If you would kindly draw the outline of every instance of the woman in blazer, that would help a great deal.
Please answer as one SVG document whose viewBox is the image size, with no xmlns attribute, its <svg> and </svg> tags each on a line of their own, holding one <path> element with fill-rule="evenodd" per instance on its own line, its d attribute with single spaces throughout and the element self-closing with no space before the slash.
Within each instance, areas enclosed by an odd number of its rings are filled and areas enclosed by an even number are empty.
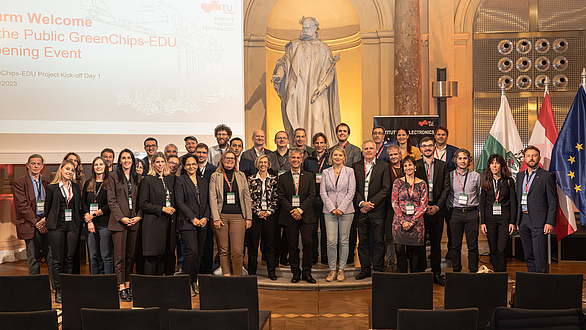
<svg viewBox="0 0 586 330">
<path fill-rule="evenodd" d="M 513 233 L 515 227 L 517 212 L 517 203 L 515 187 L 515 182 L 510 176 L 510 172 L 503 157 L 499 154 L 494 154 L 489 157 L 487 167 L 482 178 L 481 183 L 480 209 L 481 215 L 481 232 L 486 235 L 489 243 L 490 257 L 495 272 L 506 272 L 506 255 L 505 251 L 509 235 Z"/>
<path fill-rule="evenodd" d="M 88 247 L 90 263 L 90 274 L 94 275 L 101 274 L 114 274 L 112 233 L 107 229 L 108 225 L 110 213 L 107 196 L 108 182 L 108 177 L 109 173 L 106 161 L 100 157 L 96 157 L 93 162 L 92 167 L 92 177 L 85 183 L 82 194 L 82 199 L 83 203 L 82 208 L 84 219 L 88 227 Z"/>
<path fill-rule="evenodd" d="M 139 209 L 138 196 L 140 182 L 141 178 L 136 172 L 136 160 L 134 154 L 129 149 L 125 149 L 120 152 L 116 172 L 109 176 L 107 193 L 110 210 L 110 217 L 108 225 L 108 229 L 113 232 L 114 254 L 114 264 L 118 282 L 120 299 L 125 302 L 130 302 L 132 299 L 132 293 L 130 289 L 130 276 L 132 271 L 139 226 L 139 222 L 142 217 L 142 213 Z"/>
<path fill-rule="evenodd" d="M 349 235 L 353 220 L 354 211 L 353 200 L 356 189 L 356 183 L 353 169 L 344 165 L 346 162 L 346 154 L 344 150 L 338 146 L 331 149 L 330 158 L 333 166 L 324 170 L 320 187 L 320 194 L 324 205 L 323 210 L 325 221 L 327 237 L 327 253 L 330 272 L 326 279 L 329 282 L 337 279 L 340 282 L 344 280 L 344 271 L 349 251 Z M 337 247 L 338 243 L 340 245 L 339 258 L 339 269 L 336 273 Z"/>
<path fill-rule="evenodd" d="M 248 182 L 244 173 L 238 171 L 235 166 L 237 157 L 231 149 L 222 154 L 216 172 L 213 173 L 210 179 L 210 206 L 219 252 L 220 261 L 222 272 L 225 276 L 230 276 L 230 258 L 232 262 L 233 275 L 238 276 L 242 276 L 242 271 L 245 230 L 251 227 L 252 223 L 252 219 L 251 200 L 249 190 Z"/>
<path fill-rule="evenodd" d="M 206 239 L 208 224 L 211 214 L 208 198 L 209 185 L 207 180 L 202 176 L 197 175 L 198 165 L 196 156 L 192 154 L 187 154 L 184 165 L 185 173 L 178 177 L 175 186 L 175 200 L 178 213 L 177 220 L 177 228 L 180 233 L 185 246 L 185 251 L 186 255 L 184 265 L 184 270 L 190 277 L 190 284 L 192 296 L 197 293 L 196 283 L 203 255 L 203 250 Z"/>
<path fill-rule="evenodd" d="M 173 214 L 175 213 L 174 182 L 174 178 L 169 172 L 165 156 L 162 152 L 155 152 L 152 156 L 152 166 L 150 166 L 148 175 L 144 177 L 141 183 L 139 192 L 140 208 L 143 213 L 142 224 L 142 253 L 145 258 L 145 266 L 144 270 L 146 275 L 163 275 L 165 264 L 165 255 L 174 250 L 175 246 L 175 226 Z"/>
<path fill-rule="evenodd" d="M 73 269 L 73 257 L 76 249 L 81 221 L 81 191 L 79 185 L 73 181 L 75 176 L 75 164 L 69 160 L 64 160 L 61 164 L 51 184 L 47 187 L 46 192 L 45 210 L 46 216 L 46 227 L 48 230 L 48 236 L 49 253 L 52 257 L 52 263 L 50 266 L 52 284 L 55 291 L 55 301 L 61 304 L 61 292 L 59 278 L 59 273 L 67 273 L 71 274 Z"/>
<path fill-rule="evenodd" d="M 264 247 L 263 254 L 266 260 L 268 276 L 272 280 L 278 280 L 275 271 L 276 267 L 275 250 L 273 246 L 275 225 L 277 220 L 275 214 L 277 210 L 278 201 L 277 184 L 277 176 L 268 174 L 268 170 L 271 166 L 270 160 L 267 155 L 260 155 L 255 162 L 255 166 L 258 170 L 257 174 L 248 178 L 252 205 L 252 225 L 248 237 L 248 271 L 250 275 L 256 275 L 258 263 L 258 254 L 259 242 L 262 235 Z"/>
</svg>

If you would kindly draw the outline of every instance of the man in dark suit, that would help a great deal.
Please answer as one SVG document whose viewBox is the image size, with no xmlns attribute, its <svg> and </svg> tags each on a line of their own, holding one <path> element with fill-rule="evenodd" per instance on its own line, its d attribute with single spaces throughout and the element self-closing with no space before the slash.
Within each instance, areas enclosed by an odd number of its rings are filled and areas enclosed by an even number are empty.
<svg viewBox="0 0 586 330">
<path fill-rule="evenodd" d="M 28 159 L 26 165 L 28 172 L 26 175 L 17 179 L 13 182 L 13 194 L 16 217 L 15 222 L 18 238 L 25 240 L 29 275 L 40 274 L 39 260 L 41 256 L 41 250 L 47 257 L 46 259 L 49 266 L 52 260 L 48 254 L 48 241 L 46 237 L 47 230 L 45 217 L 44 204 L 46 193 L 46 188 L 49 183 L 40 173 L 44 165 L 44 161 L 41 155 L 33 154 Z"/>
<path fill-rule="evenodd" d="M 211 226 L 206 226 L 206 237 L 201 264 L 199 271 L 200 274 L 211 274 L 213 265 L 214 236 L 213 231 Z M 216 166 L 208 162 L 208 146 L 204 143 L 199 143 L 195 149 L 195 154 L 197 158 L 198 166 L 198 175 L 203 176 L 209 183 L 212 173 L 216 172 Z"/>
<path fill-rule="evenodd" d="M 143 174 L 145 175 L 149 172 L 151 164 L 151 157 L 152 157 L 154 153 L 158 151 L 158 144 L 157 140 L 153 137 L 148 137 L 144 142 L 144 149 L 147 154 L 142 160 L 145 166 Z"/>
<path fill-rule="evenodd" d="M 242 157 L 241 156 L 243 149 L 243 142 L 241 138 L 235 136 L 230 142 L 230 147 L 234 152 L 236 156 L 239 160 L 237 168 L 246 175 L 246 177 L 256 174 L 257 170 L 254 164 L 254 162 L 249 159 Z"/>
<path fill-rule="evenodd" d="M 430 241 L 430 252 L 431 266 L 434 277 L 434 283 L 444 286 L 445 282 L 441 274 L 441 242 L 443 231 L 444 218 L 447 212 L 446 203 L 450 188 L 449 175 L 448 167 L 446 163 L 434 157 L 435 146 L 433 138 L 429 137 L 424 137 L 420 142 L 420 148 L 422 152 L 422 159 L 416 161 L 417 168 L 416 175 L 427 183 L 429 193 L 428 196 L 428 204 L 424 219 L 425 230 L 429 237 Z M 421 258 L 421 264 L 417 266 L 419 271 L 424 271 L 427 267 L 427 258 Z"/>
<path fill-rule="evenodd" d="M 253 132 L 252 138 L 253 142 L 253 146 L 242 153 L 242 157 L 250 160 L 254 163 L 258 157 L 265 154 L 269 153 L 270 151 L 265 149 L 264 145 L 265 143 L 265 132 L 262 130 L 257 130 Z"/>
<path fill-rule="evenodd" d="M 556 223 L 558 197 L 556 187 L 556 182 L 554 174 L 544 170 L 539 166 L 540 156 L 540 152 L 538 148 L 534 146 L 528 146 L 524 152 L 524 160 L 528 168 L 524 171 L 517 174 L 517 189 L 518 203 L 517 224 L 527 266 L 528 272 L 536 272 L 547 273 L 547 234 L 551 234 Z"/>
<path fill-rule="evenodd" d="M 312 262 L 312 229 L 316 219 L 313 210 L 313 204 L 316 192 L 315 189 L 315 179 L 313 174 L 300 169 L 303 161 L 303 151 L 299 148 L 292 148 L 289 152 L 289 162 L 292 170 L 286 172 L 279 177 L 278 188 L 279 203 L 281 208 L 279 215 L 279 223 L 284 226 L 287 237 L 289 249 L 289 259 L 291 270 L 293 275 L 291 283 L 299 283 L 301 275 L 303 280 L 309 283 L 317 283 L 311 274 Z M 300 231 L 302 237 L 303 253 L 302 272 L 299 268 L 299 249 L 298 245 Z"/>
<path fill-rule="evenodd" d="M 363 143 L 362 148 L 363 160 L 357 162 L 353 164 L 356 181 L 356 193 L 354 199 L 355 207 L 358 211 L 358 228 L 359 242 L 358 251 L 361 267 L 361 271 L 356 277 L 357 281 L 371 276 L 371 259 L 374 271 L 385 272 L 385 267 L 384 258 L 385 254 L 384 237 L 384 224 L 387 214 L 388 200 L 388 196 L 391 191 L 390 172 L 390 164 L 375 159 L 376 151 L 374 141 L 368 140 Z M 371 230 L 374 241 L 374 246 L 372 254 L 370 250 L 370 236 Z"/>
</svg>

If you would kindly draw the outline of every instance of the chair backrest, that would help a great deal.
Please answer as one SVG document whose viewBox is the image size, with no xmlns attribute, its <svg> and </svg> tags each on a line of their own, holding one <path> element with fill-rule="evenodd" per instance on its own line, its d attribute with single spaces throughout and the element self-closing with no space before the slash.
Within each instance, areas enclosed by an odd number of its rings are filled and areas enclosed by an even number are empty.
<svg viewBox="0 0 586 330">
<path fill-rule="evenodd" d="M 519 308 L 534 309 L 557 309 L 582 308 L 583 274 L 552 274 L 517 272 L 516 275 L 515 298 L 515 307 Z"/>
<path fill-rule="evenodd" d="M 0 312 L 20 312 L 31 311 L 52 310 L 50 281 L 48 275 L 44 274 L 42 275 L 10 276 L 0 276 Z"/>
<path fill-rule="evenodd" d="M 116 329 L 133 330 L 160 330 L 159 317 L 159 310 L 156 306 L 151 308 L 137 309 L 103 309 L 83 308 L 81 311 L 83 326 L 83 330 L 100 330 L 107 329 L 112 330 Z"/>
<path fill-rule="evenodd" d="M 445 275 L 444 305 L 446 309 L 455 309 L 475 307 L 479 309 L 478 322 L 478 329 L 484 329 L 489 321 L 496 307 L 507 307 L 508 273 L 465 273 L 447 272 Z"/>
<path fill-rule="evenodd" d="M 586 321 L 583 313 L 581 309 L 568 309 L 546 310 L 532 310 L 516 308 L 497 307 L 491 319 L 489 329 L 493 330 L 500 329 L 525 329 L 529 328 L 534 329 L 558 329 L 571 330 L 586 329 Z"/>
<path fill-rule="evenodd" d="M 0 312 L 0 326 L 2 329 L 19 330 L 43 329 L 46 330 L 59 330 L 57 315 L 57 310 L 43 310 L 41 311 L 13 312 Z"/>
<path fill-rule="evenodd" d="M 247 308 L 249 312 L 249 329 L 259 329 L 259 310 L 257 276 L 248 276 L 230 277 L 222 276 L 202 275 L 198 277 L 200 295 L 200 310 L 221 310 Z"/>
<path fill-rule="evenodd" d="M 167 276 L 156 276 L 138 275 L 132 274 L 131 279 L 133 294 L 133 307 L 159 307 L 160 323 L 161 329 L 168 329 L 169 322 L 168 315 L 169 308 L 182 309 L 186 309 L 190 310 L 192 307 L 190 289 L 189 275 Z"/>
<path fill-rule="evenodd" d="M 384 273 L 374 272 L 372 280 L 372 329 L 388 328 L 395 329 L 397 326 L 397 312 L 400 308 L 413 309 L 433 309 L 433 273 L 412 273 L 408 274 L 394 273 Z"/>
<path fill-rule="evenodd" d="M 169 309 L 169 330 L 182 330 L 187 329 L 210 330 L 222 329 L 239 330 L 249 330 L 249 317 L 248 309 L 242 309 L 218 310 L 187 310 Z"/>
<path fill-rule="evenodd" d="M 60 278 L 62 297 L 62 322 L 63 330 L 76 329 L 82 329 L 81 308 L 119 309 L 119 301 L 117 289 L 117 282 L 116 275 L 82 275 L 60 274 Z"/>
<path fill-rule="evenodd" d="M 397 330 L 419 330 L 423 329 L 446 330 L 458 329 L 459 330 L 476 330 L 477 326 L 479 312 L 478 308 L 465 308 L 461 309 L 439 310 L 398 309 L 398 322 Z"/>
</svg>

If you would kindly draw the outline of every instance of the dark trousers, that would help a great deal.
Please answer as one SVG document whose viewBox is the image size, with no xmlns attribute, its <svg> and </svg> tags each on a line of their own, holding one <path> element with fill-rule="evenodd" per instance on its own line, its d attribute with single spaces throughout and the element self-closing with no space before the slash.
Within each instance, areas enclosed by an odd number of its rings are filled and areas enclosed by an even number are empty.
<svg viewBox="0 0 586 330">
<path fill-rule="evenodd" d="M 385 272 L 385 264 L 384 259 L 385 255 L 384 226 L 385 219 L 377 218 L 372 218 L 367 214 L 361 213 L 359 210 L 358 227 L 359 242 L 358 251 L 361 267 L 361 271 L 370 274 L 371 272 L 371 259 L 374 271 Z M 374 243 L 371 254 L 370 241 L 371 232 Z"/>
<path fill-rule="evenodd" d="M 490 259 L 492 263 L 494 272 L 506 272 L 507 257 L 505 251 L 507 246 L 509 233 L 509 220 L 503 220 L 501 221 L 488 221 L 485 223 L 487 232 L 487 236 L 490 252 Z"/>
<path fill-rule="evenodd" d="M 270 215 L 266 220 L 260 218 L 255 214 L 253 214 L 252 225 L 248 232 L 247 241 L 248 249 L 248 269 L 249 275 L 256 275 L 258 264 L 258 257 L 259 243 L 262 236 L 263 246 L 263 257 L 266 261 L 268 274 L 274 274 L 275 272 L 276 262 L 275 251 L 273 243 L 274 242 L 275 220 L 276 222 L 275 214 Z"/>
<path fill-rule="evenodd" d="M 547 235 L 544 234 L 544 226 L 536 227 L 532 227 L 529 223 L 528 214 L 522 213 L 521 220 L 519 227 L 519 233 L 523 249 L 528 272 L 532 272 L 547 273 Z"/>
<path fill-rule="evenodd" d="M 123 229 L 125 230 L 112 232 L 112 236 L 114 245 L 114 266 L 118 284 L 123 284 L 130 281 L 137 244 L 138 230 Z"/>
<path fill-rule="evenodd" d="M 420 264 L 422 259 L 425 260 L 425 246 L 412 246 L 400 244 L 395 244 L 395 250 L 397 262 L 397 269 L 399 273 L 408 273 L 407 251 L 410 255 L 411 261 L 411 266 L 410 268 L 412 273 L 417 272 L 422 272 L 426 270 L 421 270 Z"/>
<path fill-rule="evenodd" d="M 278 266 L 279 258 L 281 262 L 285 262 L 289 259 L 288 255 L 288 251 L 289 247 L 285 226 L 278 224 L 279 215 L 281 210 L 279 209 L 274 213 L 275 218 L 274 235 L 273 246 L 275 250 L 276 261 Z"/>
<path fill-rule="evenodd" d="M 313 258 L 317 260 L 319 256 L 318 250 L 321 251 L 321 259 L 327 262 L 327 236 L 326 231 L 325 220 L 323 210 L 323 204 L 320 203 L 313 206 L 315 217 L 317 221 L 314 225 L 312 230 L 313 250 Z M 318 224 L 320 229 L 319 240 L 318 237 Z"/>
<path fill-rule="evenodd" d="M 144 267 L 145 275 L 156 275 L 158 276 L 163 275 L 165 266 L 165 255 L 158 255 L 154 256 L 145 256 L 145 265 Z"/>
<path fill-rule="evenodd" d="M 445 211 L 444 221 L 445 219 L 446 228 L 446 232 L 448 240 L 447 246 L 448 252 L 448 254 L 451 254 L 452 246 L 453 245 L 452 241 L 452 237 L 450 221 L 453 211 L 453 209 L 451 209 L 446 212 Z"/>
<path fill-rule="evenodd" d="M 465 233 L 468 250 L 468 267 L 469 271 L 474 273 L 478 271 L 478 262 L 479 258 L 478 245 L 479 219 L 478 211 L 475 209 L 467 212 L 463 212 L 457 208 L 454 208 L 450 222 L 451 224 L 452 240 L 453 244 L 452 248 L 451 259 L 454 272 L 461 272 L 462 268 L 461 261 L 461 253 L 463 238 Z"/>
<path fill-rule="evenodd" d="M 424 220 L 425 230 L 429 238 L 430 244 L 430 259 L 432 272 L 436 275 L 441 274 L 441 241 L 443 233 L 444 221 L 444 212 L 441 211 L 433 215 L 424 214 Z M 425 247 L 424 245 L 423 254 L 424 258 L 420 258 L 418 270 L 425 271 L 427 267 L 427 260 L 425 257 Z"/>
<path fill-rule="evenodd" d="M 135 253 L 133 257 L 133 265 L 135 262 L 136 266 L 136 273 L 139 274 L 144 275 L 145 271 L 144 267 L 146 262 L 146 260 L 142 252 L 143 251 L 142 230 L 142 226 L 141 226 L 138 231 L 138 232 L 135 245 Z M 132 268 L 134 266 L 131 266 L 131 270 Z"/>
<path fill-rule="evenodd" d="M 348 257 L 347 264 L 352 264 L 354 263 L 355 253 L 357 243 L 358 233 L 358 219 L 360 214 L 361 214 L 359 210 L 358 210 L 354 213 L 354 217 L 352 225 L 350 230 L 349 237 L 349 252 Z"/>
<path fill-rule="evenodd" d="M 203 248 L 203 252 L 201 264 L 199 274 L 211 274 L 213 265 L 214 239 L 214 235 L 212 225 L 208 225 L 206 231 L 205 242 Z"/>
<path fill-rule="evenodd" d="M 56 291 L 60 291 L 59 273 L 66 273 L 71 274 L 73 270 L 73 257 L 75 253 L 78 240 L 78 230 L 69 230 L 66 228 L 59 228 L 59 227 L 53 230 L 49 230 L 47 234 L 48 239 L 49 251 L 52 261 L 50 266 L 52 285 Z"/>
<path fill-rule="evenodd" d="M 35 228 L 34 238 L 29 239 L 25 239 L 26 252 L 28 265 L 28 275 L 41 274 L 40 269 L 39 260 L 43 253 L 46 257 L 46 261 L 49 269 L 50 270 L 51 266 L 51 261 L 50 254 L 47 252 L 49 251 L 47 234 L 42 234 Z M 49 271 L 49 276 L 52 273 Z"/>
<path fill-rule="evenodd" d="M 189 274 L 191 283 L 195 283 L 197 280 L 197 275 L 200 270 L 201 262 L 203 258 L 204 248 L 207 238 L 207 228 L 209 225 L 207 227 L 202 229 L 181 231 L 181 235 L 185 248 L 185 259 L 183 267 L 185 273 Z"/>
<path fill-rule="evenodd" d="M 301 273 L 299 268 L 300 262 L 299 235 L 301 231 L 303 256 L 302 265 L 302 270 L 303 274 L 311 274 L 312 262 L 312 230 L 313 224 L 307 224 L 300 220 L 284 227 L 289 245 L 289 259 L 292 275 L 298 275 Z"/>
</svg>

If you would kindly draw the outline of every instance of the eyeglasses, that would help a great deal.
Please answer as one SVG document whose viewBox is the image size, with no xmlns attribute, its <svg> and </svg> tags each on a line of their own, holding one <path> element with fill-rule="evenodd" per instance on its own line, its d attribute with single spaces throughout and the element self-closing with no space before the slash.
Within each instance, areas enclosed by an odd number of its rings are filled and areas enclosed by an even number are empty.
<svg viewBox="0 0 586 330">
<path fill-rule="evenodd" d="M 386 133 L 382 132 L 373 132 L 372 135 L 383 135 Z"/>
<path fill-rule="evenodd" d="M 150 145 L 145 145 L 145 148 L 152 148 L 157 147 L 157 144 L 148 144 Z"/>
</svg>

